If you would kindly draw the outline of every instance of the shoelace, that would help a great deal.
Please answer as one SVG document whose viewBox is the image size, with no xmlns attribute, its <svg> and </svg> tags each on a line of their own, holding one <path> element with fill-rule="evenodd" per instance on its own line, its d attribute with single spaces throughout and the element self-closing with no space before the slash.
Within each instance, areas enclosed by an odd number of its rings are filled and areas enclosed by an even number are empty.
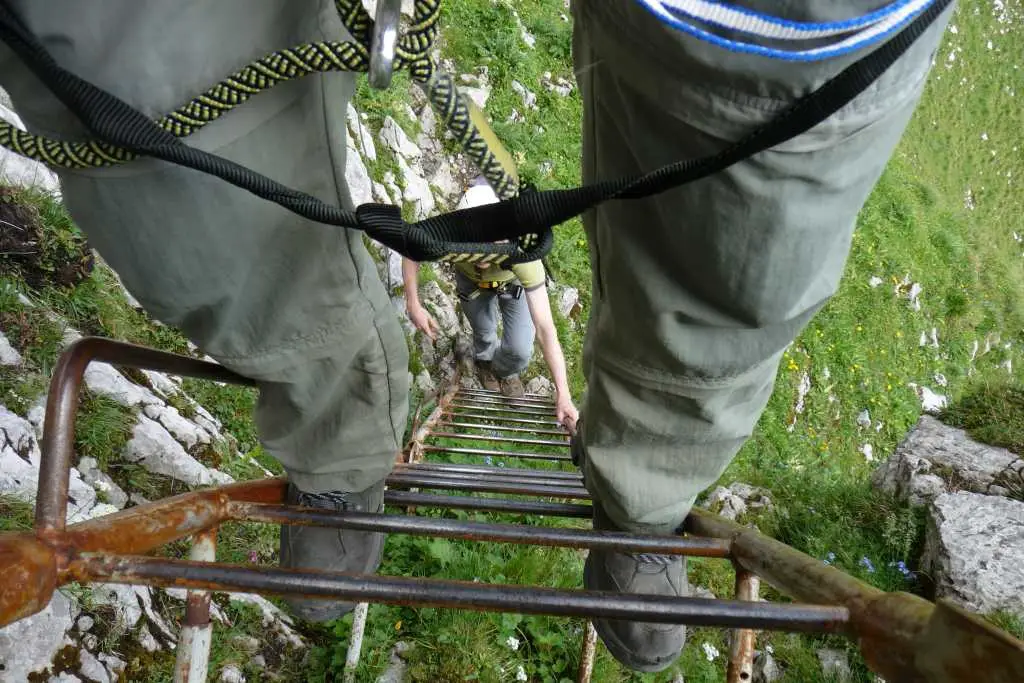
<svg viewBox="0 0 1024 683">
<path fill-rule="evenodd" d="M 297 499 L 297 504 L 303 506 L 320 508 L 340 506 L 342 510 L 358 510 L 362 507 L 348 499 L 351 494 L 337 491 L 328 491 L 330 492 L 317 493 L 299 492 Z"/>
</svg>

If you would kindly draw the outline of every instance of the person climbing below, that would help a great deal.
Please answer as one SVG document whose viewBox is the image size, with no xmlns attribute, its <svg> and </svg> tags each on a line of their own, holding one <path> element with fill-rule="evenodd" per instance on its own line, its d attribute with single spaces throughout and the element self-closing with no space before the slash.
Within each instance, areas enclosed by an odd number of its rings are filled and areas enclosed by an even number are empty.
<svg viewBox="0 0 1024 683">
<path fill-rule="evenodd" d="M 570 393 L 564 356 L 553 320 L 546 284 L 546 271 L 540 260 L 511 266 L 508 270 L 494 265 L 484 267 L 468 262 L 456 263 L 454 267 L 457 291 L 461 307 L 473 330 L 473 350 L 478 379 L 485 388 L 512 397 L 522 397 L 525 392 L 519 375 L 531 361 L 535 335 L 556 388 L 556 420 L 574 431 L 578 414 Z M 437 336 L 437 323 L 423 306 L 418 295 L 419 263 L 403 257 L 402 267 L 407 311 L 414 326 L 432 339 Z M 469 189 L 458 208 L 464 208 L 498 201 L 490 186 L 480 181 Z M 498 335 L 499 315 L 502 329 Z"/>
<path fill-rule="evenodd" d="M 583 181 L 590 184 L 651 172 L 666 164 L 712 156 L 751 134 L 852 65 L 894 44 L 907 49 L 859 94 L 808 130 L 704 178 L 642 199 L 610 200 L 583 215 L 593 279 L 582 367 L 587 387 L 572 450 L 593 500 L 593 527 L 651 534 L 676 534 L 699 493 L 716 481 L 751 434 L 768 401 L 782 353 L 837 290 L 860 209 L 883 171 L 915 108 L 953 6 L 943 0 L 735 0 L 573 0 L 573 58 L 581 96 Z M 255 381 L 260 393 L 254 419 L 264 448 L 284 465 L 289 481 L 288 502 L 335 510 L 382 511 L 385 478 L 393 468 L 408 410 L 408 353 L 401 327 L 359 232 L 315 223 L 210 175 L 149 157 L 109 168 L 59 169 L 63 197 L 75 221 L 152 317 L 177 327 L 221 364 Z M 157 1 L 6 0 L 0 7 L 41 42 L 55 62 L 156 120 L 253 60 L 300 42 L 350 39 L 337 10 L 354 8 L 351 0 L 163 0 Z M 353 207 L 346 181 L 346 108 L 355 91 L 354 73 L 312 74 L 260 93 L 185 139 L 187 145 L 215 153 L 324 201 Z M 526 363 L 524 297 L 558 388 L 562 420 L 575 418 L 544 286 L 522 293 L 479 288 L 480 281 L 506 282 L 491 273 L 461 270 L 461 291 L 481 333 L 479 353 L 497 375 L 511 377 Z M 285 525 L 280 543 L 283 567 L 358 573 L 375 572 L 381 560 L 382 533 Z M 593 550 L 586 560 L 583 583 L 588 589 L 672 596 L 687 594 L 686 565 L 680 557 Z M 0 46 L 0 81 L 30 131 L 69 140 L 89 139 L 83 125 L 10 49 Z M 632 670 L 657 671 L 672 665 L 686 641 L 684 625 L 594 619 L 595 628 L 612 655 Z M 335 618 L 354 607 L 349 601 L 289 599 L 295 614 L 315 621 Z M 500 343 L 483 333 L 495 322 L 496 299 L 514 335 Z M 541 280 L 524 267 L 511 270 L 525 291 Z M 908 43 L 901 31 L 910 19 L 925 30 Z"/>
</svg>

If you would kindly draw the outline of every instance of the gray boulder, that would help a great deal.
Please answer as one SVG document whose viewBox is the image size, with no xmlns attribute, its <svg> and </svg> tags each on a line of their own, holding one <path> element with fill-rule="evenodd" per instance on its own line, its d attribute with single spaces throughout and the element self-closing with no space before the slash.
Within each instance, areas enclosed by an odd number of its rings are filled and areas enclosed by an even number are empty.
<svg viewBox="0 0 1024 683">
<path fill-rule="evenodd" d="M 1024 502 L 1005 498 L 962 491 L 938 495 L 929 507 L 922 567 L 935 580 L 937 596 L 948 598 L 968 609 L 983 613 L 1003 610 L 1024 617 Z"/>
<path fill-rule="evenodd" d="M 924 415 L 910 432 L 891 457 L 873 473 L 872 482 L 877 488 L 913 505 L 920 505 L 944 493 L 961 490 L 998 495 L 1004 495 L 1023 486 L 1024 460 L 1007 450 L 978 443 L 969 437 L 963 430 L 946 425 L 932 417 Z"/>
<path fill-rule="evenodd" d="M 59 591 L 55 591 L 50 602 L 44 610 L 0 629 L 0 683 L 23 683 L 27 681 L 30 673 L 45 671 L 50 665 L 55 655 L 66 645 L 70 643 L 65 634 L 73 625 L 79 610 L 74 602 Z"/>
</svg>

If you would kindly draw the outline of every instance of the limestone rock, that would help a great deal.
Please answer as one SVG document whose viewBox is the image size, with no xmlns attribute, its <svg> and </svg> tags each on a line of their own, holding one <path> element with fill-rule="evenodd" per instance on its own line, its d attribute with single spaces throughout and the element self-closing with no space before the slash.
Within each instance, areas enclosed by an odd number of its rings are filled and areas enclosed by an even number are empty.
<svg viewBox="0 0 1024 683">
<path fill-rule="evenodd" d="M 374 200 L 379 203 L 386 204 L 392 204 L 394 201 L 383 183 L 373 182 L 372 185 L 372 195 Z"/>
<path fill-rule="evenodd" d="M 179 378 L 172 378 L 164 373 L 148 370 L 141 370 L 150 386 L 158 393 L 166 398 L 182 394 Z"/>
<path fill-rule="evenodd" d="M 380 141 L 397 155 L 408 160 L 417 159 L 422 156 L 422 150 L 414 144 L 406 133 L 392 116 L 386 116 L 380 132 Z"/>
<path fill-rule="evenodd" d="M 222 669 L 218 680 L 222 683 L 246 683 L 246 678 L 241 670 L 237 665 L 229 664 Z"/>
<path fill-rule="evenodd" d="M 392 201 L 388 203 L 400 204 L 403 196 L 402 190 L 398 187 L 395 175 L 390 171 L 386 171 L 383 177 L 383 183 Z"/>
<path fill-rule="evenodd" d="M 709 496 L 706 505 L 708 509 L 730 520 L 735 520 L 750 511 L 763 511 L 773 509 L 773 504 L 768 491 L 740 482 L 735 482 L 727 487 L 718 486 Z"/>
<path fill-rule="evenodd" d="M 262 613 L 264 628 L 276 635 L 283 644 L 300 649 L 305 648 L 306 644 L 302 638 L 294 629 L 294 623 L 291 617 L 264 598 L 256 594 L 240 593 L 230 593 L 229 597 L 231 601 L 247 603 L 258 607 Z"/>
<path fill-rule="evenodd" d="M 62 672 L 48 679 L 48 683 L 82 683 L 81 679 L 73 674 L 66 672 Z"/>
<path fill-rule="evenodd" d="M 922 568 L 934 578 L 937 596 L 946 597 L 971 610 L 984 613 L 1002 609 L 1024 618 L 1024 502 L 1016 500 L 963 491 L 938 495 L 929 506 Z"/>
<path fill-rule="evenodd" d="M 139 415 L 130 440 L 126 445 L 121 456 L 129 462 L 138 462 L 150 472 L 166 475 L 193 487 L 232 483 L 234 479 L 226 474 L 205 466 L 190 455 L 182 447 L 161 424 L 143 415 Z"/>
<path fill-rule="evenodd" d="M 845 683 L 851 679 L 851 672 L 845 651 L 827 648 L 823 648 L 816 651 L 824 675 L 840 683 Z"/>
<path fill-rule="evenodd" d="M 85 384 L 90 391 L 107 397 L 124 406 L 159 405 L 163 402 L 151 391 L 132 382 L 110 365 L 106 363 L 93 362 L 89 364 L 84 374 Z"/>
<path fill-rule="evenodd" d="M 582 309 L 579 292 L 576 288 L 568 286 L 558 286 L 555 290 L 557 301 L 557 309 L 564 318 L 571 318 L 577 316 Z"/>
<path fill-rule="evenodd" d="M 872 482 L 877 488 L 913 505 L 920 505 L 943 493 L 958 490 L 1005 495 L 1004 491 L 1018 489 L 1024 485 L 1024 461 L 1008 450 L 978 443 L 969 437 L 963 430 L 945 425 L 933 417 L 924 415 L 889 459 L 873 473 Z"/>
<path fill-rule="evenodd" d="M 376 683 L 404 683 L 407 679 L 407 668 L 404 658 L 407 652 L 412 649 L 411 645 L 403 641 L 396 642 L 391 651 L 388 664 L 384 672 L 376 679 Z"/>
<path fill-rule="evenodd" d="M 351 135 L 346 138 L 347 150 L 346 156 L 345 179 L 353 202 L 356 206 L 373 202 L 373 184 L 362 157 Z"/>
<path fill-rule="evenodd" d="M 528 110 L 538 110 L 536 94 L 531 91 L 524 85 L 517 80 L 513 80 L 511 84 L 512 89 L 520 96 L 524 108 Z"/>
<path fill-rule="evenodd" d="M 28 501 L 34 501 L 38 485 L 41 454 L 34 426 L 27 420 L 13 413 L 0 404 L 0 492 Z M 96 503 L 96 493 L 93 488 L 85 483 L 76 469 L 72 467 L 70 475 L 67 521 L 75 522 L 85 518 Z"/>
<path fill-rule="evenodd" d="M 785 674 L 783 670 L 776 661 L 771 653 L 764 651 L 757 651 L 755 655 L 753 663 L 752 679 L 753 683 L 774 683 L 780 679 Z"/>
<path fill-rule="evenodd" d="M 536 376 L 528 381 L 525 387 L 525 391 L 529 394 L 535 394 L 548 397 L 553 397 L 556 392 L 554 384 L 546 377 L 542 376 Z"/>
<path fill-rule="evenodd" d="M 85 633 L 89 631 L 94 625 L 95 621 L 92 617 L 87 615 L 83 615 L 77 620 L 76 625 L 77 630 L 81 633 Z"/>
<path fill-rule="evenodd" d="M 426 218 L 434 213 L 436 206 L 435 200 L 428 182 L 415 170 L 411 167 L 403 157 L 399 156 L 397 159 L 398 167 L 404 183 L 404 190 L 401 195 L 405 201 L 411 203 L 416 217 L 421 220 Z"/>
<path fill-rule="evenodd" d="M 428 371 L 424 369 L 416 376 L 414 382 L 418 390 L 423 394 L 432 394 L 436 392 L 437 388 Z"/>
<path fill-rule="evenodd" d="M 208 432 L 182 416 L 175 407 L 163 405 L 146 405 L 143 412 L 146 416 L 160 423 L 181 443 L 189 450 L 199 445 L 210 445 L 211 437 Z"/>
<path fill-rule="evenodd" d="M 546 90 L 562 97 L 566 97 L 571 93 L 574 88 L 574 83 L 563 77 L 553 77 L 551 72 L 546 72 L 542 75 L 541 84 Z"/>
<path fill-rule="evenodd" d="M 58 177 L 43 164 L 17 154 L 5 148 L 0 148 L 0 182 L 7 185 L 19 187 L 36 188 L 45 192 L 59 194 L 60 186 Z M 18 115 L 7 106 L 0 104 L 0 118 L 13 125 L 24 130 L 25 126 Z"/>
<path fill-rule="evenodd" d="M 84 677 L 97 683 L 110 683 L 110 676 L 108 671 L 100 661 L 91 653 L 87 650 L 81 650 L 79 654 L 80 658 L 80 672 Z"/>
<path fill-rule="evenodd" d="M 105 653 L 99 653 L 98 658 L 106 667 L 112 679 L 114 680 L 118 680 L 126 667 L 127 663 L 123 660 L 113 655 Z"/>
<path fill-rule="evenodd" d="M 30 673 L 47 670 L 53 658 L 66 644 L 65 634 L 72 626 L 79 611 L 74 602 L 59 591 L 55 591 L 49 604 L 41 612 L 0 628 L 0 683 L 22 683 L 27 680 Z"/>
<path fill-rule="evenodd" d="M 0 366 L 17 367 L 24 363 L 20 354 L 11 344 L 5 335 L 0 331 Z"/>
<path fill-rule="evenodd" d="M 347 118 L 348 130 L 355 147 L 363 158 L 372 161 L 376 161 L 377 157 L 376 149 L 371 131 L 363 122 L 352 104 L 349 104 L 347 111 Z"/>
</svg>

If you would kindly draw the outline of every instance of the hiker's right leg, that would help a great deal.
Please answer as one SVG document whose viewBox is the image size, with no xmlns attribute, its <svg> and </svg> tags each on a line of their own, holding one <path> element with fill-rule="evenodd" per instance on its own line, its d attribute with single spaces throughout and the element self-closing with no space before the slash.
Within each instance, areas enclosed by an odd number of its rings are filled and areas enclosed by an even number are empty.
<svg viewBox="0 0 1024 683">
<path fill-rule="evenodd" d="M 498 324 L 498 306 L 494 292 L 479 288 L 477 284 L 456 270 L 456 289 L 461 309 L 468 319 L 473 333 L 474 361 L 490 363 L 499 349 Z"/>
<path fill-rule="evenodd" d="M 384 289 L 358 232 L 313 223 L 209 175 L 143 158 L 116 168 L 61 173 L 64 198 L 77 223 L 153 318 L 178 327 L 220 363 L 257 381 L 261 393 L 255 421 L 263 444 L 288 472 L 292 500 L 332 507 L 381 508 L 383 479 L 390 471 L 404 431 L 407 406 L 407 346 Z M 347 37 L 329 0 L 300 13 L 286 0 L 260 2 L 257 9 L 245 0 L 147 5 L 143 12 L 133 0 L 113 0 L 85 8 L 78 3 L 34 0 L 22 5 L 22 17 L 70 69 L 154 115 L 168 111 L 241 65 L 269 51 L 312 39 Z M 343 180 L 345 165 L 345 109 L 355 87 L 348 74 L 323 74 L 285 83 L 256 96 L 187 139 L 190 145 L 213 152 L 333 204 L 352 205 Z M 382 541 L 380 534 L 294 527 L 282 532 L 282 560 L 291 566 L 364 572 L 375 570 Z M 5 50 L 0 48 L 0 79 L 29 127 L 49 133 L 77 135 L 75 119 Z M 316 619 L 339 615 L 346 605 L 298 600 L 300 615 Z"/>
<path fill-rule="evenodd" d="M 945 22 L 939 21 L 865 92 L 815 129 L 699 181 L 643 200 L 606 202 L 584 217 L 595 279 L 584 359 L 588 385 L 575 452 L 581 459 L 587 487 L 594 497 L 595 527 L 670 534 L 680 526 L 697 495 L 719 477 L 751 432 L 771 395 L 780 354 L 837 289 L 859 210 L 880 175 L 915 106 Z M 711 46 L 665 26 L 636 3 L 619 0 L 575 0 L 575 65 L 584 103 L 583 179 L 590 184 L 653 171 L 666 164 L 713 155 L 763 124 L 864 53 L 825 63 L 784 64 Z M 588 588 L 678 595 L 684 587 L 683 564 L 665 557 L 661 563 L 622 553 L 595 551 L 589 554 L 584 577 Z M 683 627 L 594 619 L 595 627 L 614 656 L 634 669 L 655 670 L 669 666 L 684 644 Z M 798 2 L 813 20 L 818 11 L 839 11 L 842 19 L 857 15 L 853 3 L 828 8 Z"/>
</svg>

